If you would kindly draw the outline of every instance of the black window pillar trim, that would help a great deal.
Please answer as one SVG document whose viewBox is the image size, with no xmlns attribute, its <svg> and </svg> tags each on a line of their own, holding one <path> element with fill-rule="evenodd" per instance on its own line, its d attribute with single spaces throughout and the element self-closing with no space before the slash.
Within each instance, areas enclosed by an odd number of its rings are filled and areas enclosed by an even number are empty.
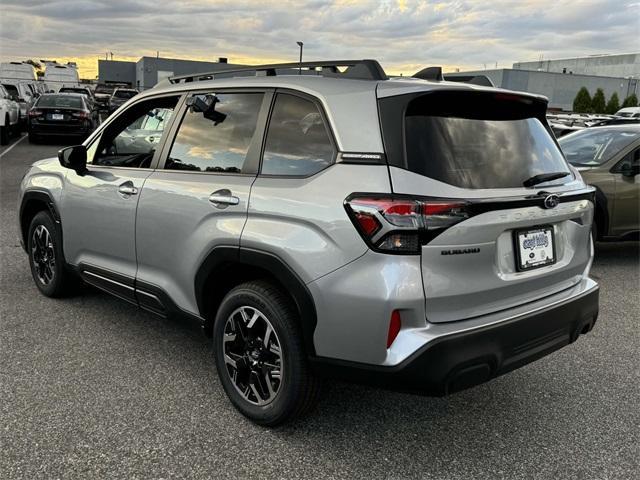
<svg viewBox="0 0 640 480">
<path fill-rule="evenodd" d="M 23 217 L 25 213 L 25 209 L 30 202 L 35 201 L 45 204 L 49 213 L 52 215 L 60 239 L 62 239 L 61 219 L 54 201 L 50 194 L 48 192 L 41 190 L 28 190 L 23 195 L 19 211 L 19 223 L 21 236 L 20 239 L 24 251 L 28 253 L 27 246 L 27 238 L 29 225 L 23 224 Z"/>
</svg>

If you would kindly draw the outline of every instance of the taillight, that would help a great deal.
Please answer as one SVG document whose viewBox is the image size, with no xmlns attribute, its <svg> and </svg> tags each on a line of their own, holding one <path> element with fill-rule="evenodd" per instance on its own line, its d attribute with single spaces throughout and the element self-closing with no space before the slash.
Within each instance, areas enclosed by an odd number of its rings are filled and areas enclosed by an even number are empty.
<svg viewBox="0 0 640 480">
<path fill-rule="evenodd" d="M 39 110 L 30 110 L 28 113 L 29 117 L 38 117 L 43 115 L 43 112 Z"/>
<path fill-rule="evenodd" d="M 393 196 L 354 195 L 345 200 L 345 206 L 350 217 L 368 245 L 375 250 L 391 253 L 408 254 L 419 254 L 421 245 L 426 243 L 451 226 L 469 217 L 465 203 L 460 201 L 435 199 L 416 199 Z"/>
<path fill-rule="evenodd" d="M 72 116 L 75 118 L 84 119 L 88 119 L 89 117 L 89 116 L 88 112 L 80 111 L 82 112 L 76 112 L 72 113 Z"/>
</svg>

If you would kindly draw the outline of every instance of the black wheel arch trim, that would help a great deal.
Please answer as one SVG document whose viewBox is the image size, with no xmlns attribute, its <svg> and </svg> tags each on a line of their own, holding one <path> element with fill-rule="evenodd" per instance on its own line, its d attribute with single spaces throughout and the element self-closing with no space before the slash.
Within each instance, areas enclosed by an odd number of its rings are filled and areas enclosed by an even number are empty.
<svg viewBox="0 0 640 480">
<path fill-rule="evenodd" d="M 206 287 L 208 280 L 217 270 L 221 271 L 231 265 L 238 265 L 250 267 L 256 267 L 271 273 L 282 285 L 293 300 L 298 311 L 303 338 L 308 355 L 315 355 L 313 336 L 317 322 L 316 310 L 312 295 L 303 281 L 287 263 L 275 254 L 257 249 L 227 245 L 214 247 L 202 263 L 195 277 L 195 292 L 198 309 L 201 317 L 205 319 L 205 329 L 211 327 L 213 312 L 208 312 Z M 220 279 L 224 283 L 224 276 Z"/>
<path fill-rule="evenodd" d="M 21 245 L 27 254 L 27 237 L 29 225 L 23 222 L 26 208 L 31 202 L 35 201 L 46 205 L 49 213 L 52 215 L 60 239 L 62 240 L 62 232 L 60 216 L 55 203 L 50 193 L 42 190 L 28 190 L 23 195 L 19 210 L 19 222 L 21 238 Z"/>
</svg>

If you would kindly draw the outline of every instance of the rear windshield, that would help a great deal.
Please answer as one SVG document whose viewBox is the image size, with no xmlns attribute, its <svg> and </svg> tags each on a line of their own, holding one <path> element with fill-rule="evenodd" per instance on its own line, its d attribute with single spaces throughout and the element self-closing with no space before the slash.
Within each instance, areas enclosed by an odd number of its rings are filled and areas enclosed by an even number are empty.
<svg viewBox="0 0 640 480">
<path fill-rule="evenodd" d="M 544 173 L 569 171 L 565 161 L 549 134 L 539 120 L 534 118 L 515 120 L 482 120 L 462 118 L 413 115 L 406 117 L 405 125 L 407 161 L 409 170 L 458 187 L 476 189 L 522 187 L 524 181 L 533 176 Z"/>
<path fill-rule="evenodd" d="M 636 129 L 602 128 L 594 128 L 580 131 L 562 138 L 558 141 L 568 161 L 575 166 L 597 166 L 606 162 L 623 149 L 639 138 L 640 138 L 640 130 Z"/>
<path fill-rule="evenodd" d="M 548 173 L 570 173 L 569 167 L 556 143 L 539 118 L 544 118 L 546 104 L 503 94 L 457 93 L 424 95 L 409 102 L 404 111 L 404 160 L 401 166 L 415 173 L 458 187 L 472 189 L 507 188 L 522 188 L 525 181 L 537 175 Z M 573 177 L 569 174 L 562 178 L 539 184 L 545 186 L 567 183 Z"/>
<path fill-rule="evenodd" d="M 68 88 L 64 87 L 66 88 L 61 88 L 60 91 L 62 93 L 75 93 L 85 95 L 89 95 L 88 91 L 81 89 Z"/>
<path fill-rule="evenodd" d="M 81 97 L 74 96 L 68 95 L 46 95 L 39 98 L 37 105 L 39 107 L 68 108 L 75 108 L 80 109 L 85 108 Z"/>
<path fill-rule="evenodd" d="M 114 93 L 114 97 L 118 98 L 129 99 L 133 97 L 137 94 L 137 92 L 131 91 L 125 91 L 119 90 L 121 91 L 117 91 Z"/>
</svg>

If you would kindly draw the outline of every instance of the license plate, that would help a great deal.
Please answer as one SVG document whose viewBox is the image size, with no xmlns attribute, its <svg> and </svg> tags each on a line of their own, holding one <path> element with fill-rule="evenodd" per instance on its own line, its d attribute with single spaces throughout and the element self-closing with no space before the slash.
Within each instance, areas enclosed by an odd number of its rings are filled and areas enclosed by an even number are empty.
<svg viewBox="0 0 640 480">
<path fill-rule="evenodd" d="M 51 119 L 54 120 L 62 120 L 64 119 L 64 115 L 62 114 L 57 114 L 53 113 L 55 114 L 51 114 Z"/>
<path fill-rule="evenodd" d="M 516 266 L 518 271 L 523 271 L 538 268 L 552 264 L 556 262 L 553 227 L 549 226 L 545 226 L 532 229 L 516 231 L 515 233 L 517 260 Z"/>
</svg>

